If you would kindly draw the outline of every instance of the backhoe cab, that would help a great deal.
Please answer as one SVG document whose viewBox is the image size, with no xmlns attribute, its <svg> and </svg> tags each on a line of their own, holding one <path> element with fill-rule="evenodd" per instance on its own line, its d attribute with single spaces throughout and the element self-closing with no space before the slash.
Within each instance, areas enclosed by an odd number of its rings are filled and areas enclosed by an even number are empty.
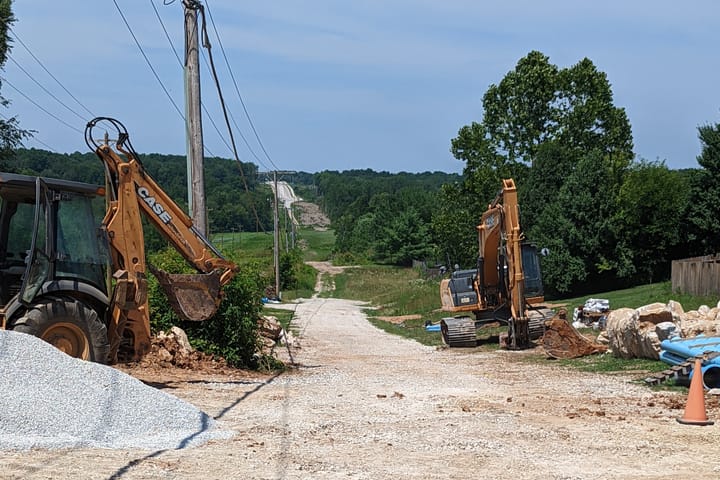
<svg viewBox="0 0 720 480">
<path fill-rule="evenodd" d="M 222 287 L 232 279 L 237 269 L 234 263 L 225 259 L 193 225 L 192 221 L 146 172 L 129 142 L 127 131 L 117 120 L 101 117 L 89 122 L 86 131 L 86 141 L 105 165 L 106 187 L 76 182 L 4 173 L 0 173 L 0 316 L 3 328 L 31 334 L 42 338 L 71 356 L 102 363 L 114 363 L 120 360 L 137 360 L 150 350 L 150 327 L 147 293 L 147 268 L 151 268 L 177 314 L 182 320 L 203 321 L 213 316 L 222 298 Z M 167 273 L 146 263 L 141 216 L 148 219 L 198 273 L 189 275 Z M 107 143 L 97 144 L 92 131 L 100 121 L 117 129 L 116 153 Z"/>
</svg>

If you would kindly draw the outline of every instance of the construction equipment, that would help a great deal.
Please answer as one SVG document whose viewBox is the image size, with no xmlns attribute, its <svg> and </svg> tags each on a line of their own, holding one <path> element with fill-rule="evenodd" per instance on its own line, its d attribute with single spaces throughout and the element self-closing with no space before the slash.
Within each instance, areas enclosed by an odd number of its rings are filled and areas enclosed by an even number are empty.
<svg viewBox="0 0 720 480">
<path fill-rule="evenodd" d="M 440 293 L 443 310 L 461 315 L 441 319 L 441 330 L 444 342 L 452 347 L 471 347 L 477 345 L 476 334 L 479 328 L 489 323 L 498 322 L 508 325 L 508 333 L 502 337 L 502 344 L 509 349 L 527 349 L 532 341 L 543 335 L 545 321 L 553 316 L 554 312 L 543 305 L 544 295 L 537 248 L 525 240 L 520 225 L 516 188 L 513 179 L 504 179 L 501 190 L 485 211 L 477 228 L 479 245 L 479 252 L 476 269 L 453 271 L 450 278 L 441 281 Z"/>
<path fill-rule="evenodd" d="M 150 267 L 179 317 L 184 320 L 201 321 L 209 319 L 220 305 L 222 287 L 232 279 L 237 270 L 236 265 L 223 257 L 193 225 L 192 221 L 149 175 L 130 143 L 127 131 L 121 123 L 111 118 L 99 117 L 88 123 L 85 133 L 86 142 L 105 165 L 106 187 L 76 182 L 12 174 L 0 173 L 0 316 L 2 328 L 32 334 L 45 340 L 71 356 L 102 363 L 139 360 L 150 348 L 150 329 L 146 269 Z M 146 262 L 142 215 L 152 224 L 198 273 L 189 275 L 172 274 L 153 268 Z M 116 150 L 111 149 L 106 135 L 101 145 L 92 133 L 100 121 L 117 129 Z"/>
</svg>

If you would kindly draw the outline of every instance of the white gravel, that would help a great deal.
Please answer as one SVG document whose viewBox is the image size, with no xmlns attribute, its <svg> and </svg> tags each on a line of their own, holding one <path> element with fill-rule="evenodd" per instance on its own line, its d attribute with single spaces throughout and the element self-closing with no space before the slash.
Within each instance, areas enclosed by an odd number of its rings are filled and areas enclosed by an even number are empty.
<svg viewBox="0 0 720 480">
<path fill-rule="evenodd" d="M 154 450 L 177 449 L 199 445 L 213 438 L 228 438 L 233 433 L 218 429 L 213 419 L 192 405 L 142 382 L 111 367 L 72 358 L 34 336 L 0 329 L 0 450 L 22 450 L 34 448 L 54 449 L 87 447 Z"/>
</svg>

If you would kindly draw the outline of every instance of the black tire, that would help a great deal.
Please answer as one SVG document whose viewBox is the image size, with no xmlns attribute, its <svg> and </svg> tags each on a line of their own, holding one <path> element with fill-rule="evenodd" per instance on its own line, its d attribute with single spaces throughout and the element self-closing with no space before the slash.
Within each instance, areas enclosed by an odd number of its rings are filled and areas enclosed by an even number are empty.
<svg viewBox="0 0 720 480">
<path fill-rule="evenodd" d="M 109 343 L 106 326 L 99 318 L 97 312 L 77 300 L 65 298 L 46 298 L 32 304 L 24 314 L 14 321 L 11 328 L 15 331 L 30 334 L 42 339 L 69 355 L 78 358 L 104 364 L 108 362 Z"/>
</svg>

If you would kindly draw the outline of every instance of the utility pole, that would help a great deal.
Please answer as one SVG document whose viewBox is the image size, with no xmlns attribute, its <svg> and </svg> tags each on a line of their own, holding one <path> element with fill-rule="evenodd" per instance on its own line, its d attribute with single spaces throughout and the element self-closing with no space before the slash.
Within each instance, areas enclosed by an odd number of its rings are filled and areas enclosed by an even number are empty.
<svg viewBox="0 0 720 480">
<path fill-rule="evenodd" d="M 207 225 L 205 195 L 204 191 L 203 146 L 201 111 L 200 79 L 199 62 L 198 9 L 202 7 L 197 0 L 183 0 L 183 4 L 185 16 L 185 63 L 184 68 L 186 112 L 187 158 L 188 182 L 188 200 L 190 215 L 197 230 L 203 235 L 207 235 Z"/>
<path fill-rule="evenodd" d="M 297 172 L 291 171 L 281 171 L 275 170 L 272 171 L 273 177 L 273 184 L 274 200 L 273 204 L 274 220 L 274 244 L 273 251 L 275 271 L 275 292 L 278 300 L 280 297 L 280 283 L 279 260 L 279 249 L 280 251 L 279 238 L 280 234 L 279 229 L 279 216 L 278 193 L 278 185 L 277 174 L 292 174 Z"/>
<path fill-rule="evenodd" d="M 274 254 L 275 276 L 275 294 L 277 299 L 281 300 L 280 289 L 279 257 L 279 230 L 278 207 L 278 196 L 277 171 L 273 171 L 274 193 Z"/>
</svg>

